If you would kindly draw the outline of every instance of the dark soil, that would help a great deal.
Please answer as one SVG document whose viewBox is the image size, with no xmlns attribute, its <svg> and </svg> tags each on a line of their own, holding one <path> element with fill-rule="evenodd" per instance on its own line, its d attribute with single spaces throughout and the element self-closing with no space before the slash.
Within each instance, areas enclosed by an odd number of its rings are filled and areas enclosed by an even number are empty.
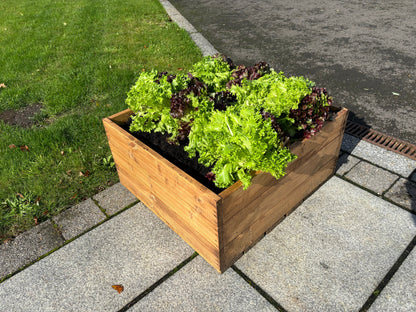
<svg viewBox="0 0 416 312">
<path fill-rule="evenodd" d="M 6 124 L 23 127 L 24 128 L 29 128 L 36 123 L 34 119 L 35 116 L 40 113 L 43 107 L 39 102 L 34 104 L 30 105 L 19 110 L 7 110 L 0 113 L 0 120 L 4 121 Z"/>
<path fill-rule="evenodd" d="M 189 143 L 186 141 L 181 141 L 179 145 L 169 143 L 169 135 L 164 135 L 160 133 L 150 132 L 152 133 L 138 132 L 131 133 L 129 130 L 129 124 L 122 126 L 122 127 L 138 139 L 185 172 L 205 186 L 217 194 L 218 194 L 225 189 L 216 187 L 214 183 L 207 178 L 206 179 L 206 174 L 210 172 L 210 169 L 198 163 L 198 158 L 189 158 L 188 153 L 183 148 Z"/>
</svg>

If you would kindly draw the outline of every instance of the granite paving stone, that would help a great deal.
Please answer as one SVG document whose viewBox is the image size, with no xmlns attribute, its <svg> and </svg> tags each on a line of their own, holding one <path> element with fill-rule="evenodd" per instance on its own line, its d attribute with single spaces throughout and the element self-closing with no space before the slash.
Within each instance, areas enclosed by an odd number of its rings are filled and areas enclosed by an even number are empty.
<svg viewBox="0 0 416 312">
<path fill-rule="evenodd" d="M 247 311 L 276 311 L 276 309 L 263 297 L 246 282 L 233 270 L 229 269 L 221 275 L 210 266 L 202 257 L 198 256 L 131 308 L 131 312 L 172 311 L 190 312 L 193 311 L 203 312 L 220 311 L 238 312 Z"/>
<path fill-rule="evenodd" d="M 400 178 L 393 186 L 384 196 L 389 199 L 407 208 L 416 212 L 416 183 L 402 178 Z"/>
<path fill-rule="evenodd" d="M 349 171 L 345 176 L 348 179 L 366 188 L 375 192 L 380 195 L 391 187 L 395 181 L 399 179 L 399 176 L 366 162 L 362 161 Z"/>
<path fill-rule="evenodd" d="M 386 286 L 382 291 L 377 299 L 370 307 L 369 312 L 389 311 L 400 312 L 412 312 L 416 311 L 416 248 L 412 251 Z"/>
<path fill-rule="evenodd" d="M 250 250 L 235 265 L 270 295 L 289 312 L 296 311 L 358 311 L 394 264 L 416 234 L 416 223 L 411 213 L 337 177 L 332 177 L 289 216 Z"/>
<path fill-rule="evenodd" d="M 342 154 L 338 159 L 336 170 L 336 173 L 340 175 L 343 175 L 352 169 L 355 165 L 359 163 L 360 161 L 359 159 L 351 155 L 347 154 Z"/>
<path fill-rule="evenodd" d="M 22 311 L 39 312 L 54 311 L 117 311 L 195 252 L 185 243 L 166 225 L 141 203 L 139 203 L 104 223 L 0 284 L 0 311 L 10 311 L 17 312 Z M 119 294 L 111 285 L 124 285 L 124 291 Z"/>
<path fill-rule="evenodd" d="M 66 210 L 53 218 L 53 220 L 57 225 L 63 236 L 67 240 L 71 239 L 86 231 L 94 226 L 100 222 L 106 219 L 105 215 L 99 208 L 91 199 L 88 199 Z"/>
<path fill-rule="evenodd" d="M 116 213 L 135 202 L 138 200 L 135 196 L 120 183 L 118 183 L 92 197 L 97 201 L 100 206 L 105 210 L 107 214 L 112 215 Z"/>
<path fill-rule="evenodd" d="M 53 226 L 50 220 L 48 220 L 19 235 L 15 239 L 1 245 L 0 246 L 0 280 L 6 276 L 16 271 L 20 268 L 34 261 L 39 257 L 58 247 L 65 242 L 58 232 Z"/>
<path fill-rule="evenodd" d="M 218 49 L 217 51 L 208 40 L 203 36 L 199 33 L 191 33 L 190 35 L 192 39 L 201 50 L 203 56 L 206 56 L 218 54 Z"/>
<path fill-rule="evenodd" d="M 412 171 L 416 169 L 416 161 L 407 157 L 393 152 L 365 141 L 359 139 L 345 133 L 342 142 L 341 150 L 345 151 L 353 155 L 366 160 L 383 168 L 387 169 L 400 175 L 407 178 L 411 175 Z"/>
</svg>

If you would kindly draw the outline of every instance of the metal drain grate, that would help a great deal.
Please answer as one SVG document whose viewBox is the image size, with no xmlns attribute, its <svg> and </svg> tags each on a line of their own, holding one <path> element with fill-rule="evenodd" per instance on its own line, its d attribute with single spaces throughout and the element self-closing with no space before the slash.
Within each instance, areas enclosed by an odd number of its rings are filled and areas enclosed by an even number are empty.
<svg viewBox="0 0 416 312">
<path fill-rule="evenodd" d="M 348 120 L 346 126 L 345 133 L 354 136 L 363 140 L 382 147 L 415 160 L 416 160 L 416 146 L 412 144 L 398 139 L 381 133 L 377 131 L 354 122 Z"/>
</svg>

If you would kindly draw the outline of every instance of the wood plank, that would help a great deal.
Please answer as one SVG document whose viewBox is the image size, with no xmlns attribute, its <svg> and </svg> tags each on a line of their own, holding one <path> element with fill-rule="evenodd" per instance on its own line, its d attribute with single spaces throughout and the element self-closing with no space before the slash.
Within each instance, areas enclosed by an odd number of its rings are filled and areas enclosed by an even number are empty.
<svg viewBox="0 0 416 312">
<path fill-rule="evenodd" d="M 163 185 L 160 185 L 149 175 L 150 186 L 152 198 L 156 197 L 173 211 L 177 217 L 179 219 L 197 235 L 198 235 L 219 250 L 218 231 L 218 227 L 216 215 L 215 216 L 215 220 L 207 220 L 202 213 L 209 211 L 216 211 L 216 205 L 209 206 L 205 205 L 195 206 L 190 206 L 183 202 L 181 202 L 182 194 L 173 193 L 163 188 Z M 138 179 L 142 179 L 141 175 Z"/>
<path fill-rule="evenodd" d="M 133 115 L 133 111 L 129 109 L 127 109 L 105 118 L 110 120 L 118 125 L 123 125 L 127 123 L 128 118 L 132 115 Z"/>
</svg>

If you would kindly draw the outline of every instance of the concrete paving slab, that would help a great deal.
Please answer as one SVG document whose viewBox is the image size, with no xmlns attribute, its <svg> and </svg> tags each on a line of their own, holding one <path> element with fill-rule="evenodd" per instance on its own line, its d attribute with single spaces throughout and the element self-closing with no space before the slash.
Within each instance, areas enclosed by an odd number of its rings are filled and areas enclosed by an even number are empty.
<svg viewBox="0 0 416 312">
<path fill-rule="evenodd" d="M 190 35 L 192 39 L 200 49 L 201 51 L 203 56 L 205 56 L 214 55 L 219 53 L 206 38 L 199 33 L 192 33 Z"/>
<path fill-rule="evenodd" d="M 407 208 L 416 212 L 416 183 L 409 181 L 405 179 L 401 178 L 396 182 L 393 186 L 385 195 L 385 197 Z"/>
<path fill-rule="evenodd" d="M 137 201 L 138 199 L 120 183 L 118 183 L 92 197 L 97 201 L 100 206 L 105 210 L 108 215 L 112 215 L 118 212 L 128 206 Z"/>
<path fill-rule="evenodd" d="M 270 295 L 289 312 L 296 311 L 358 311 L 381 281 L 416 234 L 416 221 L 414 215 L 337 177 L 333 177 L 327 182 L 237 262 L 236 266 Z"/>
<path fill-rule="evenodd" d="M 364 159 L 383 168 L 385 168 L 400 175 L 404 177 L 409 177 L 416 168 L 416 161 L 409 158 L 405 156 L 397 154 L 393 152 L 357 138 L 347 134 L 344 134 L 341 149 L 353 155 Z"/>
<path fill-rule="evenodd" d="M 382 291 L 377 299 L 370 307 L 369 312 L 389 311 L 402 312 L 412 312 L 416 311 L 416 249 L 413 250 L 406 259 L 387 285 Z"/>
<path fill-rule="evenodd" d="M 57 225 L 63 236 L 66 240 L 72 239 L 73 237 L 77 236 L 91 228 L 100 222 L 106 219 L 105 215 L 93 201 L 90 198 L 66 210 L 53 218 L 53 220 Z"/>
<path fill-rule="evenodd" d="M 16 271 L 20 268 L 34 261 L 39 257 L 58 247 L 64 243 L 64 241 L 52 224 L 49 220 L 29 230 L 16 237 L 15 239 L 4 244 L 0 245 L 0 280 L 6 276 Z"/>
<path fill-rule="evenodd" d="M 375 192 L 380 195 L 391 187 L 395 181 L 399 180 L 399 176 L 398 176 L 378 167 L 366 162 L 362 161 L 349 171 L 345 176 L 348 179 L 362 186 Z"/>
<path fill-rule="evenodd" d="M 202 257 L 198 256 L 135 305 L 129 311 L 135 312 L 166 311 L 177 311 L 186 312 L 196 311 L 200 312 L 223 311 L 237 312 L 241 311 L 277 311 L 274 307 L 236 273 L 231 268 L 221 275 L 212 268 Z"/>
<path fill-rule="evenodd" d="M 140 203 L 118 215 L 7 280 L 0 285 L 0 311 L 28 311 L 32 312 L 39 311 L 43 312 L 50 311 L 117 311 L 195 252 L 150 211 Z M 117 284 L 124 285 L 124 291 L 120 294 L 111 287 Z"/>
<path fill-rule="evenodd" d="M 338 159 L 336 170 L 336 173 L 340 175 L 343 175 L 351 170 L 354 166 L 360 162 L 360 159 L 348 154 L 342 154 Z"/>
</svg>

